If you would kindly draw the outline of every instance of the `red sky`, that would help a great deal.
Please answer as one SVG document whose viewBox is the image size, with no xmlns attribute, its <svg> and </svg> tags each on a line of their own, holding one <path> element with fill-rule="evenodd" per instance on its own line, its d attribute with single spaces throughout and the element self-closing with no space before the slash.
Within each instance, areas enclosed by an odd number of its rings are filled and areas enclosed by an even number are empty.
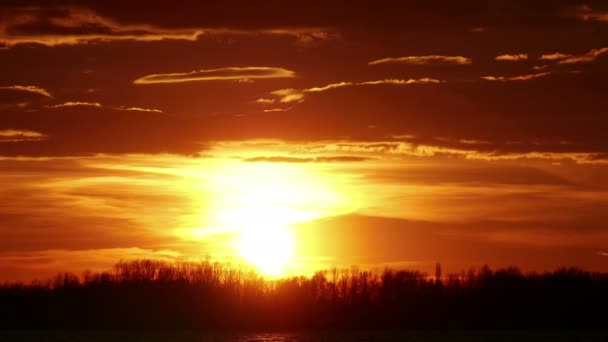
<svg viewBox="0 0 608 342">
<path fill-rule="evenodd" d="M 296 239 L 293 273 L 335 265 L 399 265 L 430 271 L 438 260 L 451 272 L 486 263 L 495 266 L 517 265 L 527 270 L 549 270 L 569 264 L 608 272 L 608 115 L 606 103 L 608 66 L 608 5 L 601 1 L 513 1 L 465 2 L 414 1 L 397 4 L 387 1 L 341 3 L 322 1 L 287 3 L 280 1 L 182 2 L 170 5 L 98 1 L 3 1 L 0 5 L 0 255 L 0 280 L 44 278 L 60 270 L 106 269 L 120 258 L 151 257 L 167 259 L 238 256 L 231 243 L 240 230 L 270 224 L 289 227 Z"/>
</svg>

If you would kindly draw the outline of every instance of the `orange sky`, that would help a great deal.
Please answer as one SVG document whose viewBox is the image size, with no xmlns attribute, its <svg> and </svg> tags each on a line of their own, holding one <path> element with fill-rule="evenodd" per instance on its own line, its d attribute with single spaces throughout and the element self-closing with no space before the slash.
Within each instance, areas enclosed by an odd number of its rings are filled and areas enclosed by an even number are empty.
<svg viewBox="0 0 608 342">
<path fill-rule="evenodd" d="M 608 7 L 602 1 L 557 1 L 532 5 L 522 1 L 493 1 L 489 3 L 434 2 L 357 2 L 346 8 L 326 2 L 287 5 L 282 2 L 249 2 L 185 3 L 175 7 L 127 5 L 105 1 L 6 1 L 0 8 L 0 281 L 45 278 L 61 270 L 106 269 L 120 259 L 151 257 L 169 260 L 211 258 L 234 260 L 242 256 L 239 237 L 246 231 L 262 236 L 266 227 L 283 227 L 293 239 L 293 255 L 284 271 L 290 274 L 307 273 L 322 267 L 357 265 L 374 268 L 389 265 L 432 271 L 437 260 L 450 272 L 488 263 L 493 266 L 518 265 L 527 270 L 550 270 L 567 264 L 608 272 L 608 120 L 606 106 L 608 63 Z"/>
</svg>

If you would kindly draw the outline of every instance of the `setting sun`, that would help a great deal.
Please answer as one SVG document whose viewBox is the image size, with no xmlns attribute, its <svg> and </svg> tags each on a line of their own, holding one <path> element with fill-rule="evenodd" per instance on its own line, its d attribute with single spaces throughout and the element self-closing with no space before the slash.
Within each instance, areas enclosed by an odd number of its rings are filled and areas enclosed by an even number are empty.
<svg viewBox="0 0 608 342">
<path fill-rule="evenodd" d="M 354 201 L 346 199 L 347 189 L 338 182 L 330 183 L 319 166 L 294 163 L 251 162 L 235 161 L 226 157 L 232 152 L 217 150 L 218 158 L 208 165 L 201 186 L 210 196 L 206 199 L 209 204 L 205 209 L 201 221 L 194 221 L 190 223 L 192 227 L 181 236 L 187 239 L 200 240 L 209 235 L 221 235 L 228 234 L 233 237 L 227 242 L 228 253 L 255 267 L 262 275 L 269 277 L 283 277 L 296 270 L 293 261 L 302 257 L 301 253 L 306 252 L 306 246 L 302 245 L 293 231 L 294 225 L 327 216 L 350 211 L 354 208 Z"/>
<path fill-rule="evenodd" d="M 293 237 L 288 229 L 283 227 L 271 227 L 269 228 L 251 229 L 243 232 L 239 239 L 239 247 L 242 258 L 247 262 L 256 267 L 258 271 L 267 276 L 274 277 L 281 276 L 286 271 L 286 267 L 291 260 L 294 247 Z"/>
</svg>

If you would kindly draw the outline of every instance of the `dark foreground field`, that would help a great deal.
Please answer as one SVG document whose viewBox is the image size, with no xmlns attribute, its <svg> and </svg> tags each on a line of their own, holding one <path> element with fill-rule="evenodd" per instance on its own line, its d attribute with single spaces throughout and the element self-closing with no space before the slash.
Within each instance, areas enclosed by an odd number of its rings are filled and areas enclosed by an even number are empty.
<svg viewBox="0 0 608 342">
<path fill-rule="evenodd" d="M 56 332 L 0 332 L 0 341 L 23 342 L 154 342 L 377 342 L 394 341 L 417 342 L 513 342 L 567 342 L 574 341 L 583 342 L 608 341 L 608 333 L 556 332 L 517 332 L 483 331 L 417 332 L 366 331 L 352 332 L 306 332 L 284 333 L 211 333 L 175 332 L 152 333 L 130 332 Z"/>
</svg>

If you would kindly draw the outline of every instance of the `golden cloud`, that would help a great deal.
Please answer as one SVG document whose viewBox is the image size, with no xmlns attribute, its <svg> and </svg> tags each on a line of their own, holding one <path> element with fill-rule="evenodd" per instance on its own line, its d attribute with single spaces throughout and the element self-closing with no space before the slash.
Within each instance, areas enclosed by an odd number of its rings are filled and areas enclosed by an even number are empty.
<svg viewBox="0 0 608 342">
<path fill-rule="evenodd" d="M 387 155 L 394 156 L 398 155 L 418 157 L 453 156 L 473 160 L 503 161 L 528 159 L 535 160 L 562 161 L 567 160 L 572 161 L 578 164 L 608 164 L 608 161 L 603 154 L 591 152 L 523 152 L 519 153 L 513 152 L 498 153 L 494 151 L 488 152 L 478 150 L 469 146 L 474 141 L 458 140 L 464 146 L 460 147 L 448 147 L 431 144 L 423 144 L 406 141 L 383 141 L 372 142 L 340 141 L 326 142 L 322 144 L 310 144 L 307 148 L 307 152 L 312 153 L 345 153 L 360 156 L 371 156 Z M 481 141 L 480 144 L 486 145 L 490 143 Z"/>
<path fill-rule="evenodd" d="M 12 86 L 0 86 L 0 90 L 9 90 L 20 91 L 41 95 L 47 97 L 52 97 L 52 95 L 46 90 L 40 87 L 36 86 L 28 85 L 30 86 L 18 85 L 14 85 Z"/>
<path fill-rule="evenodd" d="M 502 76 L 482 76 L 481 78 L 488 81 L 497 81 L 501 82 L 518 81 L 525 81 L 539 78 L 544 77 L 551 74 L 553 72 L 544 72 L 540 73 L 537 73 L 522 75 L 508 77 Z"/>
<path fill-rule="evenodd" d="M 271 95 L 274 95 L 280 97 L 279 101 L 282 103 L 301 102 L 305 96 L 304 91 L 304 90 L 290 88 L 286 89 L 282 89 L 271 92 Z"/>
<path fill-rule="evenodd" d="M 154 109 L 135 107 L 128 107 L 126 108 L 124 107 L 119 108 L 126 111 L 131 111 L 148 112 L 163 113 L 163 111 L 158 109 Z"/>
<path fill-rule="evenodd" d="M 568 58 L 573 56 L 570 54 L 566 54 L 558 52 L 554 52 L 556 53 L 548 54 L 542 54 L 540 58 L 542 60 L 550 60 L 550 61 L 563 59 Z"/>
<path fill-rule="evenodd" d="M 444 81 L 432 78 L 420 78 L 418 79 L 388 79 L 372 81 L 358 82 L 341 82 L 329 84 L 324 86 L 307 88 L 308 89 L 296 89 L 290 88 L 277 90 L 270 93 L 278 97 L 279 97 L 279 102 L 284 103 L 299 102 L 303 100 L 307 93 L 311 93 L 322 92 L 338 88 L 354 86 L 379 85 L 401 85 L 424 84 L 435 84 L 444 82 Z"/>
<path fill-rule="evenodd" d="M 3 129 L 5 130 L 0 130 L 0 142 L 9 142 L 32 141 L 37 141 L 44 140 L 48 137 L 46 135 L 39 132 L 34 131 L 30 130 L 8 129 Z"/>
<path fill-rule="evenodd" d="M 96 107 L 102 107 L 101 103 L 95 102 L 90 102 L 72 101 L 68 101 L 61 104 L 54 105 L 50 106 L 48 106 L 48 108 L 52 108 L 71 107 L 81 106 Z"/>
<path fill-rule="evenodd" d="M 292 108 L 274 108 L 270 109 L 264 109 L 263 112 L 283 112 L 288 111 Z"/>
<path fill-rule="evenodd" d="M 101 15 L 87 8 L 77 8 L 61 7 L 52 12 L 40 7 L 23 7 L 9 10 L 4 22 L 0 27 L 0 47 L 10 48 L 17 45 L 28 44 L 37 44 L 51 47 L 61 45 L 73 45 L 100 42 L 123 41 L 127 40 L 144 42 L 170 40 L 195 41 L 202 36 L 235 35 L 273 35 L 294 37 L 299 43 L 308 43 L 321 40 L 338 39 L 340 34 L 317 28 L 283 29 L 279 28 L 273 29 L 248 30 L 228 28 L 205 28 L 201 27 L 183 28 L 165 28 L 153 25 L 143 24 L 124 24 Z"/>
<path fill-rule="evenodd" d="M 527 60 L 528 58 L 528 54 L 524 54 L 522 53 L 520 54 L 505 54 L 499 55 L 495 57 L 495 60 L 500 61 L 514 61 L 514 62 L 518 61 Z"/>
<path fill-rule="evenodd" d="M 597 59 L 601 55 L 608 52 L 608 47 L 603 47 L 605 48 L 591 49 L 587 53 L 580 55 L 574 55 L 564 59 L 562 59 L 556 63 L 561 64 L 585 63 L 591 62 Z"/>
<path fill-rule="evenodd" d="M 427 55 L 425 56 L 409 56 L 393 58 L 386 58 L 372 61 L 368 63 L 368 65 L 391 64 L 410 64 L 415 65 L 438 64 L 444 64 L 467 65 L 472 63 L 471 58 L 460 56 Z"/>
<path fill-rule="evenodd" d="M 265 104 L 271 104 L 275 102 L 275 99 L 260 98 L 255 101 L 256 103 Z"/>
<path fill-rule="evenodd" d="M 223 67 L 225 68 L 197 70 L 185 73 L 151 74 L 137 79 L 132 82 L 135 84 L 148 84 L 171 83 L 179 83 L 197 81 L 214 81 L 231 80 L 236 81 L 258 79 L 285 78 L 290 78 L 295 77 L 295 72 L 287 69 L 274 67 Z"/>
</svg>

